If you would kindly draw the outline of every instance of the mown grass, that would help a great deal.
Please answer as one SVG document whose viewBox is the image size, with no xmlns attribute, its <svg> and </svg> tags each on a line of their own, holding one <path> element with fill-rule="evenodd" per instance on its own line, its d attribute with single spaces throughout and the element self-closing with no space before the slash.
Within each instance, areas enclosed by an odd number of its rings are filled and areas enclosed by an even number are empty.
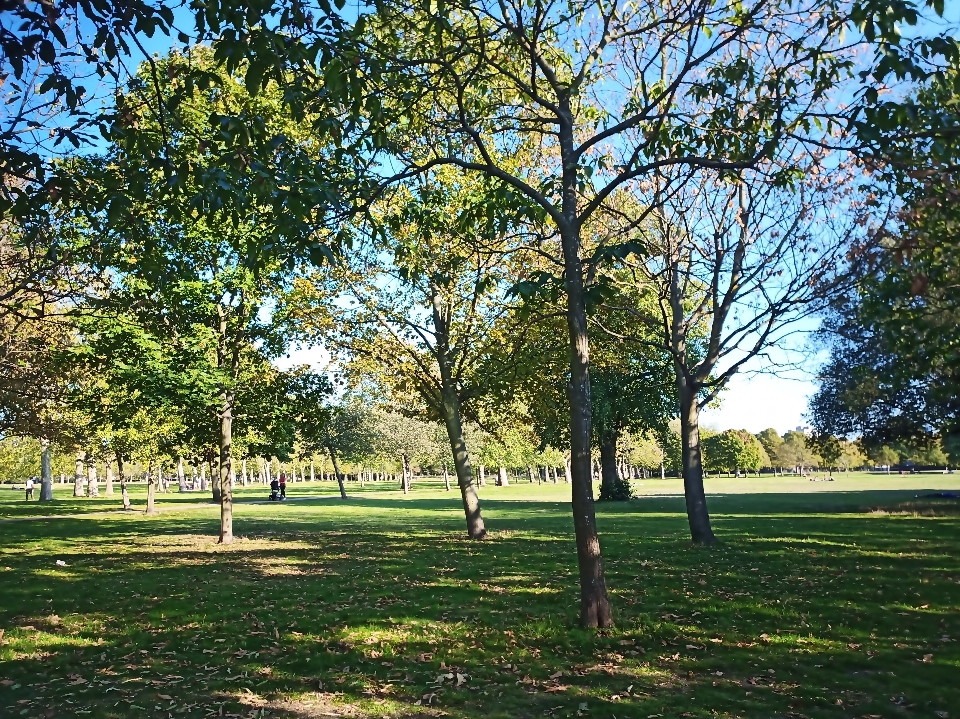
<svg viewBox="0 0 960 719">
<path fill-rule="evenodd" d="M 606 568 L 618 626 L 593 633 L 576 628 L 578 595 L 571 519 L 563 485 L 486 488 L 480 492 L 492 538 L 480 544 L 463 539 L 458 498 L 424 482 L 407 498 L 385 485 L 352 486 L 347 503 L 336 499 L 238 506 L 235 530 L 242 537 L 233 547 L 216 546 L 217 508 L 172 509 L 156 517 L 120 514 L 0 523 L 0 717 L 367 716 L 535 717 L 960 717 L 960 521 L 950 500 L 917 500 L 914 495 L 959 487 L 953 476 L 893 477 L 806 484 L 800 480 L 715 480 L 709 484 L 719 547 L 691 547 L 676 481 L 648 480 L 639 489 L 649 495 L 629 503 L 598 506 Z M 290 494 L 333 494 L 333 486 L 292 485 Z M 260 487 L 239 492 L 262 497 Z M 17 514 L 3 498 L 4 514 Z"/>
</svg>

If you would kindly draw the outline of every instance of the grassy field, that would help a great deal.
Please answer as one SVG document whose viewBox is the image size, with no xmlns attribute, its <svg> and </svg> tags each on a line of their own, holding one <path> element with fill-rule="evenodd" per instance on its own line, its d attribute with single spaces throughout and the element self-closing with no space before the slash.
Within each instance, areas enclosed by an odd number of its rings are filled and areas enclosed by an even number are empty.
<svg viewBox="0 0 960 719">
<path fill-rule="evenodd" d="M 960 489 L 960 475 L 840 476 L 831 484 L 796 478 L 714 479 L 707 484 L 720 545 L 697 549 L 688 543 L 679 480 L 638 482 L 639 500 L 598 507 L 605 562 L 618 626 L 599 633 L 576 629 L 578 593 L 566 485 L 486 487 L 480 493 L 491 538 L 481 544 L 463 540 L 459 497 L 424 481 L 407 497 L 384 485 L 350 486 L 351 500 L 340 502 L 331 483 L 291 485 L 289 495 L 320 498 L 279 504 L 252 504 L 266 495 L 262 487 L 242 489 L 234 527 L 241 539 L 226 549 L 215 544 L 218 510 L 197 493 L 158 495 L 163 514 L 88 514 L 116 508 L 120 497 L 73 501 L 68 486 L 52 504 L 24 503 L 20 492 L 0 491 L 0 716 L 53 717 L 539 717 L 825 717 L 960 717 L 960 510 L 956 501 L 915 498 L 917 494 Z M 33 514 L 81 515 L 10 521 Z M 143 488 L 135 487 L 132 500 L 143 507 Z"/>
</svg>

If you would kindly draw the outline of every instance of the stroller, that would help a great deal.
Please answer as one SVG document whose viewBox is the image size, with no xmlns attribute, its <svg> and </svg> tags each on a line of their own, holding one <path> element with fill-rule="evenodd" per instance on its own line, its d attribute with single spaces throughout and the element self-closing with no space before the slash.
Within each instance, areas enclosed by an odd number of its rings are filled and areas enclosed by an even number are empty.
<svg viewBox="0 0 960 719">
<path fill-rule="evenodd" d="M 270 484 L 271 492 L 269 496 L 269 501 L 281 501 L 286 498 L 280 494 L 280 490 L 279 483 L 277 479 L 273 479 Z"/>
</svg>

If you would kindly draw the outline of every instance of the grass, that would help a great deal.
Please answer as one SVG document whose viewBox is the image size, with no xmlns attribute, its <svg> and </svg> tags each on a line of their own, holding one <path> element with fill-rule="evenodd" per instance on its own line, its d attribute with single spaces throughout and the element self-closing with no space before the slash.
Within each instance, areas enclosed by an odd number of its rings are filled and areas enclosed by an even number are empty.
<svg viewBox="0 0 960 719">
<path fill-rule="evenodd" d="M 458 497 L 424 481 L 406 498 L 390 485 L 350 486 L 351 498 L 237 506 L 235 530 L 242 537 L 231 547 L 216 546 L 217 507 L 192 508 L 199 495 L 159 495 L 161 515 L 101 514 L 0 524 L 0 717 L 408 717 L 778 717 L 960 717 L 960 517 L 955 501 L 918 499 L 914 495 L 960 487 L 953 475 L 886 476 L 850 476 L 828 484 L 796 479 L 711 479 L 708 489 L 720 546 L 699 549 L 689 544 L 678 480 L 644 480 L 638 501 L 598 507 L 606 569 L 617 621 L 616 629 L 595 633 L 576 628 L 578 595 L 571 521 L 565 485 L 488 487 L 480 492 L 491 538 L 482 544 L 464 540 Z M 116 507 L 113 501 L 60 499 L 43 507 L 44 514 Z M 24 502 L 0 489 L 0 515 L 11 519 L 37 508 Z M 291 485 L 289 494 L 334 495 L 333 484 Z M 245 499 L 263 498 L 259 487 L 238 490 Z M 142 505 L 142 488 L 132 498 Z"/>
</svg>

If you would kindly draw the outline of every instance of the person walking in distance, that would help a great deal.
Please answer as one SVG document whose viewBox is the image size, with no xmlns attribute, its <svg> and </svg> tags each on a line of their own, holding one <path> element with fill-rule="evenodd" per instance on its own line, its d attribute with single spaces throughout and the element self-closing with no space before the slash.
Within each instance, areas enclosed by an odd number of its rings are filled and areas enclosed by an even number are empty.
<svg viewBox="0 0 960 719">
<path fill-rule="evenodd" d="M 26 480 L 25 489 L 25 501 L 34 499 L 34 489 L 35 483 L 33 477 L 31 477 Z"/>
<path fill-rule="evenodd" d="M 285 472 L 281 472 L 279 477 L 279 481 L 280 497 L 285 499 L 286 495 L 286 477 Z"/>
</svg>

